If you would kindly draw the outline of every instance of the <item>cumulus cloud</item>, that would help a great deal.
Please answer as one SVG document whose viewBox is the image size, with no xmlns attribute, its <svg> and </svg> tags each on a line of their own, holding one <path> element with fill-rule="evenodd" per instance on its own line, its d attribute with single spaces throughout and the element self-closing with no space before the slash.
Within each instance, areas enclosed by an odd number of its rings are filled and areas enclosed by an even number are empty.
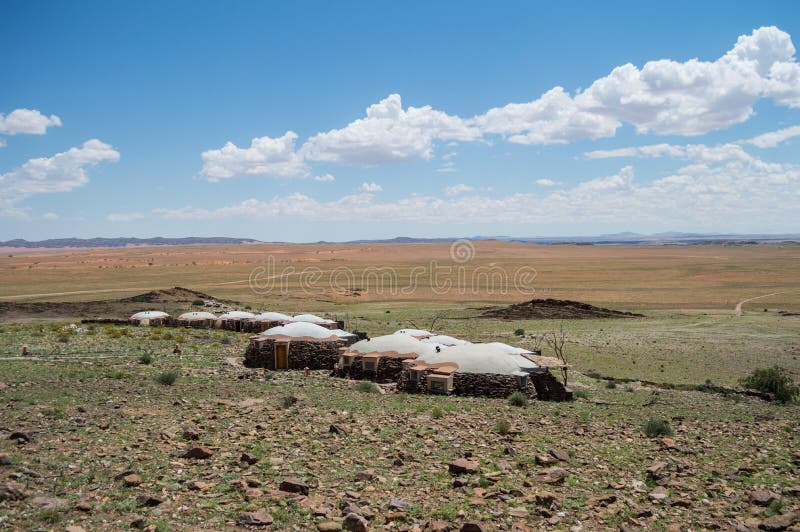
<svg viewBox="0 0 800 532">
<path fill-rule="evenodd" d="M 435 141 L 464 141 L 475 140 L 480 137 L 480 131 L 461 118 L 436 110 L 429 106 L 403 108 L 400 94 L 393 94 L 366 109 L 366 116 L 352 122 L 343 128 L 319 133 L 309 138 L 301 150 L 308 160 L 323 161 L 354 165 L 376 165 L 431 158 Z"/>
<path fill-rule="evenodd" d="M 42 219 L 49 221 L 59 220 L 59 215 L 56 213 L 51 212 L 47 212 L 42 215 Z"/>
<path fill-rule="evenodd" d="M 302 177 L 307 175 L 308 169 L 301 156 L 295 149 L 295 142 L 297 134 L 288 130 L 283 136 L 274 138 L 266 137 L 254 138 L 248 148 L 240 148 L 231 142 L 227 142 L 221 149 L 209 150 L 202 153 L 203 167 L 200 174 L 213 182 L 224 179 L 247 175 L 283 178 Z"/>
<path fill-rule="evenodd" d="M 744 141 L 745 143 L 754 145 L 760 148 L 772 148 L 794 137 L 800 136 L 800 125 L 796 125 L 776 131 L 766 133 Z"/>
<path fill-rule="evenodd" d="M 105 161 L 113 162 L 119 160 L 120 154 L 109 145 L 95 139 L 86 141 L 81 147 L 75 147 L 51 157 L 31 159 L 19 167 L 0 176 L 0 214 L 11 216 L 23 216 L 26 209 L 18 207 L 19 203 L 29 197 L 39 194 L 47 193 L 66 192 L 89 183 L 87 169 Z"/>
<path fill-rule="evenodd" d="M 442 166 L 437 169 L 437 172 L 447 173 L 456 172 L 458 171 L 453 161 L 446 161 Z"/>
<path fill-rule="evenodd" d="M 6 139 L 0 138 L 0 148 L 5 147 L 7 144 L 5 140 Z"/>
<path fill-rule="evenodd" d="M 550 187 L 556 186 L 560 184 L 560 182 L 546 178 L 536 179 L 536 184 L 541 186 Z"/>
<path fill-rule="evenodd" d="M 732 49 L 714 61 L 691 60 L 680 62 L 667 59 L 647 62 L 641 69 L 629 63 L 613 69 L 610 74 L 593 82 L 589 88 L 572 96 L 559 86 L 528 103 L 516 103 L 493 109 L 475 119 L 484 132 L 502 134 L 511 142 L 527 144 L 561 143 L 588 138 L 612 137 L 623 123 L 631 124 L 641 133 L 693 136 L 725 128 L 747 120 L 753 113 L 753 106 L 760 98 L 771 98 L 780 105 L 800 108 L 800 66 L 795 60 L 795 49 L 790 36 L 776 27 L 763 27 L 740 37 Z"/>
<path fill-rule="evenodd" d="M 128 213 L 111 213 L 106 216 L 107 221 L 112 222 L 129 222 L 141 219 L 145 217 L 143 213 L 133 212 Z"/>
<path fill-rule="evenodd" d="M 628 147 L 610 150 L 597 150 L 585 153 L 585 157 L 591 159 L 620 158 L 658 158 L 665 157 L 697 161 L 705 163 L 718 163 L 728 161 L 738 161 L 758 164 L 758 160 L 749 154 L 739 144 L 727 143 L 722 145 L 711 146 L 700 144 L 679 145 L 665 144 L 659 144 L 634 147 Z"/>
<path fill-rule="evenodd" d="M 48 127 L 61 126 L 61 121 L 59 117 L 54 115 L 47 116 L 36 110 L 22 108 L 14 110 L 7 115 L 0 114 L 0 133 L 9 135 L 22 134 L 33 134 L 40 135 L 45 134 Z"/>
<path fill-rule="evenodd" d="M 325 173 L 327 174 L 318 175 L 314 177 L 314 180 L 318 182 L 331 182 L 335 181 L 335 177 L 329 173 Z"/>
<path fill-rule="evenodd" d="M 456 184 L 456 185 L 445 187 L 445 194 L 448 196 L 453 196 L 468 192 L 474 191 L 475 187 L 470 185 L 462 184 Z"/>
<path fill-rule="evenodd" d="M 365 182 L 361 184 L 360 189 L 365 192 L 369 192 L 372 193 L 382 191 L 382 188 L 379 184 L 372 182 L 369 183 Z"/>
</svg>

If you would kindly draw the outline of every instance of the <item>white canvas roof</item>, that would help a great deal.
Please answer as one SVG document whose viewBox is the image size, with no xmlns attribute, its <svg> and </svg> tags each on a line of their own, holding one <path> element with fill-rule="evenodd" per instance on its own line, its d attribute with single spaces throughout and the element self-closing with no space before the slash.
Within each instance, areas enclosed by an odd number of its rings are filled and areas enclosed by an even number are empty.
<svg viewBox="0 0 800 532">
<path fill-rule="evenodd" d="M 420 355 L 425 354 L 435 353 L 435 346 L 433 345 L 424 343 L 411 336 L 396 334 L 392 334 L 359 341 L 350 346 L 349 350 L 361 353 L 396 352 L 400 354 L 406 354 L 415 353 Z"/>
<path fill-rule="evenodd" d="M 451 336 L 445 335 L 436 335 L 420 340 L 425 343 L 429 343 L 438 344 L 444 346 L 466 345 L 472 343 L 465 340 L 462 340 Z"/>
<path fill-rule="evenodd" d="M 296 338 L 306 337 L 322 339 L 334 336 L 340 336 L 341 333 L 350 334 L 343 331 L 336 332 L 320 326 L 316 324 L 305 322 L 295 322 L 271 328 L 259 334 L 264 337 L 275 336 L 284 336 Z"/>
<path fill-rule="evenodd" d="M 166 312 L 149 310 L 145 311 L 138 312 L 132 315 L 129 319 L 147 319 L 164 318 L 170 316 Z"/>
<path fill-rule="evenodd" d="M 264 312 L 254 316 L 254 319 L 260 321 L 290 321 L 293 319 L 289 315 L 277 312 Z"/>
<path fill-rule="evenodd" d="M 432 333 L 426 330 L 416 329 L 402 329 L 395 331 L 394 335 L 406 335 L 416 337 L 428 337 L 433 335 Z"/>
<path fill-rule="evenodd" d="M 188 312 L 180 315 L 178 319 L 190 321 L 191 320 L 216 320 L 217 318 L 215 315 L 209 312 L 199 311 L 194 311 L 192 312 Z"/>
<path fill-rule="evenodd" d="M 529 354 L 532 352 L 521 347 L 516 347 L 500 342 L 491 342 L 483 345 L 497 346 L 510 354 L 522 355 L 523 354 Z"/>
<path fill-rule="evenodd" d="M 467 373 L 481 373 L 515 375 L 521 374 L 523 368 L 520 364 L 520 357 L 516 355 L 510 355 L 500 347 L 487 344 L 469 344 L 444 348 L 439 352 L 420 356 L 416 359 L 429 364 L 453 362 L 458 365 L 458 372 Z M 527 361 L 535 367 L 534 363 Z"/>
<path fill-rule="evenodd" d="M 229 311 L 219 317 L 221 319 L 249 319 L 255 317 L 254 313 L 243 311 Z"/>
<path fill-rule="evenodd" d="M 335 323 L 333 320 L 326 319 L 312 314 L 301 314 L 295 316 L 291 318 L 292 321 L 297 322 L 303 322 L 319 324 L 322 323 L 328 324 Z"/>
</svg>

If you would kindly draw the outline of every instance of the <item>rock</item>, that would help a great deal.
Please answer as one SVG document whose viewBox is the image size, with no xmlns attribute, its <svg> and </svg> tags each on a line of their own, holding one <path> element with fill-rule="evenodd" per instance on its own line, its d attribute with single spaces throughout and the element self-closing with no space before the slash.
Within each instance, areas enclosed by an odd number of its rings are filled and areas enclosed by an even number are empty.
<svg viewBox="0 0 800 532">
<path fill-rule="evenodd" d="M 194 427 L 185 427 L 183 430 L 182 436 L 184 440 L 194 441 L 199 440 L 200 434 Z"/>
<path fill-rule="evenodd" d="M 565 451 L 558 449 L 548 449 L 548 454 L 554 458 L 560 461 L 569 461 L 569 454 Z"/>
<path fill-rule="evenodd" d="M 465 522 L 460 529 L 460 532 L 483 532 L 486 530 L 481 524 L 474 522 Z"/>
<path fill-rule="evenodd" d="M 183 458 L 196 459 L 204 459 L 208 458 L 213 455 L 213 451 L 201 446 L 197 446 L 190 448 L 187 452 L 182 455 Z"/>
<path fill-rule="evenodd" d="M 341 526 L 338 522 L 332 521 L 327 521 L 318 523 L 317 528 L 319 532 L 337 532 L 341 530 Z"/>
<path fill-rule="evenodd" d="M 251 465 L 255 464 L 260 460 L 253 454 L 248 452 L 244 452 L 241 456 L 239 461 L 244 464 Z"/>
<path fill-rule="evenodd" d="M 28 495 L 23 485 L 12 481 L 0 484 L 0 501 L 13 500 L 24 500 Z"/>
<path fill-rule="evenodd" d="M 15 440 L 19 443 L 29 443 L 32 439 L 32 434 L 29 432 L 17 431 L 10 434 L 9 439 L 11 440 Z"/>
<path fill-rule="evenodd" d="M 661 486 L 656 486 L 653 490 L 649 495 L 650 498 L 657 501 L 663 501 L 669 497 L 669 493 L 667 489 Z"/>
<path fill-rule="evenodd" d="M 371 468 L 366 470 L 358 472 L 355 476 L 355 481 L 359 481 L 366 482 L 373 480 L 375 477 L 375 470 Z"/>
<path fill-rule="evenodd" d="M 10 456 L 7 454 L 0 454 L 0 466 L 4 466 L 11 465 L 12 461 Z"/>
<path fill-rule="evenodd" d="M 613 494 L 598 494 L 590 497 L 586 502 L 586 506 L 593 508 L 595 507 L 606 506 L 613 503 L 617 501 L 617 496 Z"/>
<path fill-rule="evenodd" d="M 29 501 L 31 505 L 44 510 L 59 510 L 66 509 L 68 505 L 68 501 L 66 499 L 41 496 L 36 496 Z"/>
<path fill-rule="evenodd" d="M 249 488 L 245 490 L 244 495 L 245 499 L 248 500 L 258 499 L 262 497 L 264 493 L 260 489 L 256 488 Z"/>
<path fill-rule="evenodd" d="M 350 512 L 346 515 L 342 523 L 342 529 L 352 532 L 367 532 L 368 528 L 368 524 L 365 518 L 358 514 Z"/>
<path fill-rule="evenodd" d="M 406 512 L 400 511 L 394 511 L 385 513 L 383 517 L 386 522 L 399 521 L 405 521 L 408 516 Z"/>
<path fill-rule="evenodd" d="M 409 510 L 413 508 L 412 504 L 402 499 L 398 498 L 391 498 L 388 503 L 388 508 L 395 510 Z"/>
<path fill-rule="evenodd" d="M 329 428 L 329 433 L 336 434 L 346 434 L 345 430 L 339 426 L 334 424 L 331 424 Z"/>
<path fill-rule="evenodd" d="M 462 458 L 461 459 L 457 459 L 450 463 L 448 467 L 449 472 L 456 475 L 473 473 L 477 471 L 479 467 L 478 462 L 473 461 Z"/>
<path fill-rule="evenodd" d="M 559 483 L 563 481 L 567 474 L 566 470 L 562 468 L 558 467 L 552 467 L 539 471 L 536 476 L 537 481 L 550 484 Z"/>
<path fill-rule="evenodd" d="M 761 522 L 759 529 L 771 532 L 774 531 L 782 531 L 787 529 L 796 523 L 800 517 L 800 513 L 795 512 L 784 514 L 770 517 Z"/>
<path fill-rule="evenodd" d="M 279 490 L 286 492 L 293 493 L 298 493 L 304 495 L 309 495 L 309 488 L 307 484 L 298 479 L 294 478 L 287 478 L 282 481 L 279 486 Z"/>
<path fill-rule="evenodd" d="M 204 491 L 216 485 L 213 483 L 195 480 L 189 483 L 188 488 L 193 491 Z"/>
<path fill-rule="evenodd" d="M 292 406 L 298 402 L 298 401 L 297 397 L 292 396 L 288 396 L 283 398 L 283 404 L 284 408 L 288 408 Z"/>
<path fill-rule="evenodd" d="M 535 495 L 535 501 L 537 505 L 547 508 L 551 508 L 555 506 L 557 501 L 557 496 L 550 492 L 537 492 Z"/>
<path fill-rule="evenodd" d="M 512 508 L 508 510 L 508 514 L 513 517 L 522 518 L 528 518 L 529 514 L 528 510 L 524 507 L 515 507 L 517 508 Z"/>
<path fill-rule="evenodd" d="M 748 492 L 748 496 L 751 503 L 761 506 L 768 506 L 774 501 L 780 500 L 780 495 L 770 491 L 763 489 L 759 489 Z"/>
<path fill-rule="evenodd" d="M 85 530 L 82 526 L 76 525 L 70 525 L 65 528 L 65 532 L 85 532 Z"/>
<path fill-rule="evenodd" d="M 462 477 L 457 477 L 453 479 L 453 487 L 456 488 L 464 487 L 468 485 L 468 480 Z"/>
<path fill-rule="evenodd" d="M 132 473 L 123 477 L 123 482 L 126 487 L 132 487 L 139 486 L 142 482 L 142 478 L 138 474 Z"/>
<path fill-rule="evenodd" d="M 557 462 L 555 458 L 548 454 L 541 454 L 535 456 L 535 464 L 542 466 L 548 466 L 553 464 Z"/>
<path fill-rule="evenodd" d="M 425 532 L 451 532 L 452 528 L 449 523 L 442 521 L 430 521 L 424 529 Z"/>
<path fill-rule="evenodd" d="M 150 495 L 141 495 L 136 498 L 137 503 L 141 506 L 155 507 L 163 503 L 163 500 L 154 496 Z"/>
<path fill-rule="evenodd" d="M 133 520 L 132 519 L 130 527 L 137 529 L 144 529 L 146 525 L 146 521 L 144 517 L 140 516 L 135 516 Z"/>
<path fill-rule="evenodd" d="M 649 467 L 648 467 L 646 471 L 648 478 L 655 479 L 660 478 L 665 471 L 667 464 L 662 461 L 656 461 Z"/>
<path fill-rule="evenodd" d="M 262 510 L 253 512 L 244 512 L 239 514 L 237 521 L 241 524 L 251 526 L 270 526 L 274 521 L 271 515 Z"/>
</svg>

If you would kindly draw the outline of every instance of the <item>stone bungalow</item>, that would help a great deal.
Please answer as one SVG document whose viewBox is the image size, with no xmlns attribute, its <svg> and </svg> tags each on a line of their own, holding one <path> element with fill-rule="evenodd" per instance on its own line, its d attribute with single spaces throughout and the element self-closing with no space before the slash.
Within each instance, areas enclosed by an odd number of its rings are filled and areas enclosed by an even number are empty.
<svg viewBox="0 0 800 532">
<path fill-rule="evenodd" d="M 248 320 L 252 319 L 256 316 L 253 313 L 244 311 L 230 311 L 220 315 L 216 325 L 221 329 L 229 330 L 239 332 L 243 332 L 244 323 Z"/>
<path fill-rule="evenodd" d="M 170 315 L 165 312 L 149 310 L 135 313 L 129 319 L 129 324 L 136 326 L 162 326 L 169 325 L 171 320 Z"/>
<path fill-rule="evenodd" d="M 333 370 L 339 359 L 339 349 L 356 341 L 356 335 L 337 329 L 328 329 L 316 324 L 304 322 L 294 322 L 269 329 L 256 336 L 251 337 L 244 359 L 244 365 L 253 368 L 265 368 L 270 370 L 289 369 L 301 370 L 306 368 L 314 370 L 324 369 Z"/>
<path fill-rule="evenodd" d="M 412 360 L 422 355 L 432 354 L 442 347 L 429 343 L 425 343 L 410 334 L 393 334 L 359 341 L 348 347 L 342 348 L 338 363 L 334 371 L 334 375 L 345 378 L 362 379 L 383 383 L 397 381 L 402 371 L 404 360 Z"/>
<path fill-rule="evenodd" d="M 201 311 L 192 311 L 180 315 L 175 321 L 175 326 L 179 327 L 202 328 L 210 328 L 214 327 L 217 321 L 217 316 L 209 312 Z"/>
<path fill-rule="evenodd" d="M 274 327 L 280 326 L 292 322 L 292 316 L 278 312 L 264 312 L 254 316 L 252 319 L 245 320 L 242 331 L 253 333 L 259 333 Z"/>
</svg>

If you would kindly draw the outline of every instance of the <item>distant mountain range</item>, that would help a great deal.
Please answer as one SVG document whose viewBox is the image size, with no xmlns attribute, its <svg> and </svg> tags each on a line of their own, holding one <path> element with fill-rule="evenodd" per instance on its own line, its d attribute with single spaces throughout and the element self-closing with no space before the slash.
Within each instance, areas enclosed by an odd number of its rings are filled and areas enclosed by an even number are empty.
<svg viewBox="0 0 800 532">
<path fill-rule="evenodd" d="M 163 237 L 145 238 L 117 237 L 119 238 L 93 238 L 87 239 L 73 238 L 50 239 L 39 241 L 29 241 L 22 239 L 17 239 L 0 242 L 0 247 L 17 248 L 115 248 L 133 246 L 168 246 L 191 245 L 210 245 L 233 244 L 254 243 L 259 241 L 251 239 L 220 237 L 201 237 L 167 238 Z"/>
<path fill-rule="evenodd" d="M 318 244 L 368 244 L 445 243 L 463 239 L 475 241 L 490 240 L 547 245 L 571 244 L 578 245 L 669 245 L 714 244 L 741 245 L 747 244 L 788 243 L 800 244 L 800 234 L 714 234 L 667 232 L 647 235 L 630 232 L 591 236 L 541 237 L 477 236 L 468 237 L 432 238 L 397 237 L 391 239 L 357 240 L 342 242 L 319 241 Z M 74 238 L 50 239 L 39 241 L 30 241 L 19 239 L 0 242 L 0 248 L 116 248 L 134 246 L 222 245 L 264 243 L 260 240 L 228 237 L 142 238 L 119 237 L 117 238 L 92 238 L 88 239 Z"/>
</svg>

